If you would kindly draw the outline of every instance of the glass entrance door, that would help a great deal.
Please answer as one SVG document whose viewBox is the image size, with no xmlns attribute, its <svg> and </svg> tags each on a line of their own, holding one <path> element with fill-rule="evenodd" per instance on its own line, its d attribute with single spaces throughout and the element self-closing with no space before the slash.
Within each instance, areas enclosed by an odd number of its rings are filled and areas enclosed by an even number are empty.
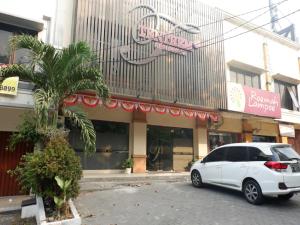
<svg viewBox="0 0 300 225">
<path fill-rule="evenodd" d="M 173 147 L 171 135 L 171 129 L 167 127 L 151 126 L 148 127 L 147 138 L 147 169 L 150 171 L 159 171 L 157 170 L 169 171 L 173 169 Z"/>
<path fill-rule="evenodd" d="M 147 170 L 152 171 L 156 171 L 160 170 L 167 171 L 173 170 L 178 171 L 182 171 L 186 170 L 188 164 L 193 158 L 193 130 L 185 128 L 178 128 L 155 126 L 148 126 L 147 131 Z"/>
</svg>

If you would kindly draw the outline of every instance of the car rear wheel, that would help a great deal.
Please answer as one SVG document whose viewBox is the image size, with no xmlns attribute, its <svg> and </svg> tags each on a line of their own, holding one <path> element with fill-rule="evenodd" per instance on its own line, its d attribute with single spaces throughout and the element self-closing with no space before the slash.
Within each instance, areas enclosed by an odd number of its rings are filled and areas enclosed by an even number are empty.
<svg viewBox="0 0 300 225">
<path fill-rule="evenodd" d="M 259 185 L 256 181 L 252 180 L 250 180 L 246 182 L 243 187 L 243 192 L 246 199 L 249 203 L 257 205 L 262 204 L 264 200 L 264 197 L 262 193 L 261 189 Z"/>
<path fill-rule="evenodd" d="M 279 194 L 278 198 L 283 200 L 287 200 L 291 199 L 294 195 L 294 193 L 288 193 L 290 194 L 280 195 Z"/>
<path fill-rule="evenodd" d="M 200 171 L 195 170 L 193 172 L 192 170 L 191 178 L 193 186 L 198 187 L 202 187 L 203 185 L 201 176 L 199 172 Z"/>
</svg>

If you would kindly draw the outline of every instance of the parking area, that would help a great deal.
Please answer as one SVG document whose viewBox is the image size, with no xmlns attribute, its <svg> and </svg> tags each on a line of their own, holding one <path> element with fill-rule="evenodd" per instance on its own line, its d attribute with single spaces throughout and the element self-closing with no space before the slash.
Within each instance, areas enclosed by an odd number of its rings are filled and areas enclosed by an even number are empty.
<svg viewBox="0 0 300 225">
<path fill-rule="evenodd" d="M 132 225 L 192 225 L 255 225 L 265 225 L 269 224 L 276 225 L 298 225 L 300 220 L 300 194 L 296 196 L 289 201 L 285 201 L 277 199 L 267 199 L 266 203 L 261 206 L 255 206 L 247 203 L 242 194 L 238 192 L 223 189 L 215 187 L 208 187 L 200 189 L 195 188 L 188 182 L 172 182 L 156 181 L 148 183 L 135 183 L 111 186 L 111 188 L 100 189 L 96 191 L 83 191 L 76 201 L 76 205 L 83 218 L 83 224 L 90 225 L 119 225 L 123 224 Z"/>
</svg>

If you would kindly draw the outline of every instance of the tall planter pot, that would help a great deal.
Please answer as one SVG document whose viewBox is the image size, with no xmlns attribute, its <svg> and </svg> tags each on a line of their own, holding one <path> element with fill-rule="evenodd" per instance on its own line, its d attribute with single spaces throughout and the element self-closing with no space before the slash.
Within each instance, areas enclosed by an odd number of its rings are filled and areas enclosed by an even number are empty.
<svg viewBox="0 0 300 225">
<path fill-rule="evenodd" d="M 43 200 L 41 197 L 36 197 L 37 211 L 36 215 L 36 219 L 37 225 L 81 225 L 81 218 L 78 213 L 72 200 L 69 200 L 68 203 L 70 207 L 71 213 L 72 211 L 73 218 L 69 219 L 61 220 L 59 221 L 47 222 Z"/>
<path fill-rule="evenodd" d="M 125 171 L 126 174 L 131 174 L 132 168 L 126 168 Z"/>
</svg>

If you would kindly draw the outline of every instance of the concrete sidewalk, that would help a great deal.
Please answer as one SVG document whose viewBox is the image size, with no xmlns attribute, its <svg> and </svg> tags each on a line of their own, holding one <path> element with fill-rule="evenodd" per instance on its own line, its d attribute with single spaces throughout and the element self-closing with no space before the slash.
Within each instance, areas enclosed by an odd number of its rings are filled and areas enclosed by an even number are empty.
<svg viewBox="0 0 300 225">
<path fill-rule="evenodd" d="M 115 182 L 124 181 L 139 181 L 160 180 L 168 180 L 185 179 L 189 179 L 190 173 L 188 172 L 158 172 L 138 173 L 127 174 L 123 173 L 110 174 L 104 173 L 95 173 L 89 172 L 91 173 L 85 173 L 84 171 L 83 177 L 80 182 L 102 181 L 105 182 L 112 182 L 117 181 Z"/>
<path fill-rule="evenodd" d="M 19 210 L 21 209 L 21 202 L 24 200 L 29 198 L 29 196 L 27 195 L 17 195 L 19 196 L 14 196 L 0 197 L 0 213 L 12 211 Z"/>
<path fill-rule="evenodd" d="M 100 191 L 118 188 L 125 185 L 132 186 L 137 186 L 151 183 L 152 181 L 159 182 L 159 181 L 164 182 L 185 182 L 190 180 L 190 176 L 189 172 L 179 172 L 181 173 L 173 172 L 150 172 L 146 173 L 118 174 L 104 174 L 98 173 L 84 174 L 83 178 L 81 179 L 80 184 L 81 191 Z"/>
</svg>

